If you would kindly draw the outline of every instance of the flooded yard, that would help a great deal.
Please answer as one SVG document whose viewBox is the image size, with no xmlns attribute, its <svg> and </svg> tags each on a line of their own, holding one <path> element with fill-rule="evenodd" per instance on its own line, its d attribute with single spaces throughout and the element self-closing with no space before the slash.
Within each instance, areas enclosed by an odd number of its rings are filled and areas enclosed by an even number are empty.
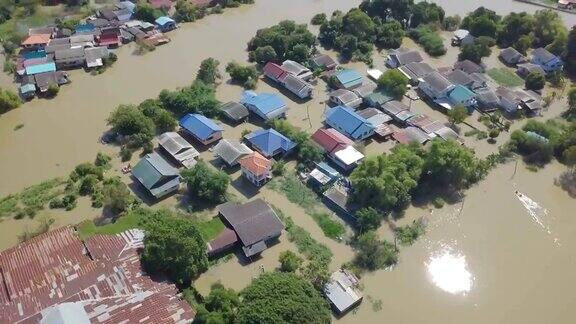
<svg viewBox="0 0 576 324">
<path fill-rule="evenodd" d="M 576 201 L 554 184 L 554 179 L 566 170 L 564 166 L 554 163 L 537 172 L 531 172 L 521 163 L 510 162 L 494 169 L 484 181 L 467 191 L 462 202 L 436 209 L 426 206 L 411 206 L 396 224 L 403 225 L 424 216 L 428 222 L 427 234 L 412 246 L 401 249 L 399 264 L 392 270 L 366 274 L 362 279 L 365 300 L 358 310 L 342 318 L 338 322 L 380 323 L 384 320 L 399 323 L 571 323 L 576 316 L 576 302 L 571 288 L 576 285 L 576 258 L 573 252 L 576 246 Z M 57 98 L 50 100 L 37 99 L 0 117 L 0 197 L 50 178 L 67 175 L 79 163 L 92 160 L 98 150 L 117 157 L 118 147 L 100 145 L 98 139 L 107 128 L 105 119 L 118 104 L 136 104 L 147 98 L 156 97 L 161 89 L 174 89 L 191 83 L 202 59 L 213 57 L 221 61 L 221 70 L 228 61 L 246 62 L 246 43 L 258 29 L 272 25 L 285 18 L 307 23 L 315 13 L 348 9 L 359 4 L 361 0 L 290 0 L 290 6 L 280 6 L 278 0 L 257 0 L 256 4 L 235 9 L 183 26 L 171 34 L 171 43 L 143 56 L 133 56 L 134 46 L 119 49 L 119 63 L 102 75 L 92 76 L 80 71 L 71 72 L 72 85 L 62 88 Z M 291 217 L 296 225 L 303 227 L 318 241 L 328 246 L 334 255 L 330 267 L 334 270 L 354 257 L 352 249 L 344 243 L 327 238 L 306 210 L 288 200 L 285 196 L 265 187 L 258 191 L 245 184 L 237 171 L 231 171 L 231 193 L 240 201 L 262 198 Z M 270 271 L 278 267 L 278 255 L 285 250 L 297 250 L 284 234 L 278 243 L 264 253 L 259 260 L 247 265 L 234 256 L 213 267 L 196 281 L 195 287 L 205 294 L 212 283 L 219 281 L 228 287 L 240 290 L 263 270 Z M 319 82 L 313 99 L 303 103 L 288 96 L 284 98 L 290 109 L 287 116 L 289 122 L 310 133 L 322 126 L 326 96 L 323 82 Z M 463 14 L 482 4 L 501 13 L 539 8 L 512 1 L 463 1 L 437 0 L 449 14 Z M 56 226 L 75 223 L 100 216 L 101 210 L 91 208 L 88 200 L 82 199 L 72 212 L 45 210 L 38 217 L 54 217 Z M 3 219 L 0 223 L 0 250 L 15 245 L 21 232 L 38 226 L 35 220 Z M 479 157 L 485 157 L 506 141 L 509 134 L 502 134 L 495 145 L 466 136 L 466 145 L 474 148 Z M 239 99 L 243 89 L 225 82 L 217 88 L 217 98 L 224 102 Z M 412 102 L 412 110 L 447 123 L 446 116 L 420 100 Z M 223 123 L 224 138 L 239 139 L 243 130 L 258 129 L 252 122 L 233 127 Z M 447 55 L 440 58 L 424 58 L 434 67 L 452 66 L 459 50 L 449 47 Z M 393 143 L 372 141 L 364 148 L 368 155 L 379 154 L 392 149 Z M 558 115 L 567 103 L 556 100 L 544 114 L 544 118 Z M 260 79 L 257 91 L 287 93 Z M 160 202 L 153 208 L 178 206 L 180 197 L 176 195 Z M 384 53 L 374 53 L 375 67 L 384 70 Z M 200 157 L 218 167 L 210 150 L 203 150 Z M 486 61 L 489 66 L 500 66 L 495 49 Z M 379 232 L 382 237 L 392 239 L 392 232 L 384 223 Z M 484 128 L 475 115 L 467 120 L 472 127 Z M 346 65 L 365 73 L 366 66 L 359 62 Z M 4 74 L 0 79 L 1 86 L 12 86 Z M 119 174 L 120 164 L 116 157 L 112 173 Z M 575 16 L 562 14 L 567 22 L 576 23 Z M 405 47 L 417 47 L 410 39 L 405 39 Z M 473 128 L 461 124 L 461 134 Z M 443 36 L 448 43 L 451 34 L 445 32 Z M 133 166 L 139 158 L 135 153 L 132 162 Z M 512 129 L 520 127 L 522 123 L 513 123 Z"/>
</svg>

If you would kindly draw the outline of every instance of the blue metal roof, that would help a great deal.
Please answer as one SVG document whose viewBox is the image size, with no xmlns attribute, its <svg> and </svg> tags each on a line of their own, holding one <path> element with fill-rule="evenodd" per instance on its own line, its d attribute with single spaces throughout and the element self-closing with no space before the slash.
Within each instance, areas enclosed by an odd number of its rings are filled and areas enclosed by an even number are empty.
<svg viewBox="0 0 576 324">
<path fill-rule="evenodd" d="M 274 111 L 285 107 L 285 104 L 281 98 L 281 97 L 275 94 L 265 93 L 257 94 L 252 91 L 245 91 L 241 100 L 241 103 L 250 106 L 259 111 L 263 115 L 267 115 Z"/>
<path fill-rule="evenodd" d="M 355 140 L 366 138 L 366 134 L 371 134 L 374 130 L 374 128 L 367 120 L 356 113 L 355 111 L 348 107 L 342 106 L 338 106 L 329 110 L 326 114 L 326 123 L 332 127 L 344 133 L 349 137 Z"/>
<path fill-rule="evenodd" d="M 47 56 L 45 51 L 43 50 L 39 50 L 37 51 L 33 51 L 22 53 L 21 55 L 25 60 L 39 58 L 43 58 Z"/>
<path fill-rule="evenodd" d="M 450 92 L 449 97 L 453 100 L 459 103 L 468 101 L 470 99 L 474 97 L 475 97 L 475 95 L 472 91 L 465 87 L 461 85 L 458 85 Z"/>
<path fill-rule="evenodd" d="M 32 92 L 35 92 L 36 90 L 36 86 L 34 84 L 28 83 L 29 84 L 25 84 L 20 87 L 20 91 L 23 95 L 24 94 Z"/>
<path fill-rule="evenodd" d="M 182 128 L 202 141 L 206 140 L 216 132 L 222 131 L 223 129 L 211 120 L 202 115 L 198 114 L 187 114 L 181 119 L 179 123 Z"/>
<path fill-rule="evenodd" d="M 175 22 L 172 18 L 165 16 L 161 16 L 155 20 L 155 23 L 160 26 L 163 26 L 169 23 L 175 23 Z"/>
<path fill-rule="evenodd" d="M 26 67 L 25 70 L 27 75 L 31 75 L 48 72 L 52 72 L 56 71 L 56 66 L 54 62 L 51 62 L 47 63 L 36 65 Z"/>
<path fill-rule="evenodd" d="M 288 152 L 294 148 L 296 144 L 286 137 L 273 129 L 268 129 L 264 130 L 257 130 L 253 132 L 245 137 L 247 141 L 248 141 L 266 157 L 270 157 L 276 154 L 280 149 L 284 153 Z"/>
<path fill-rule="evenodd" d="M 339 81 L 345 88 L 349 88 L 358 85 L 362 84 L 363 80 L 363 79 L 362 75 L 355 70 L 347 69 L 348 70 L 343 70 L 336 72 L 335 76 Z"/>
<path fill-rule="evenodd" d="M 340 174 L 338 171 L 331 167 L 325 162 L 318 162 L 320 163 L 316 163 L 316 167 L 325 174 L 331 176 L 329 177 L 335 178 L 340 176 Z"/>
<path fill-rule="evenodd" d="M 84 24 L 78 24 L 75 28 L 76 33 L 89 33 L 95 31 L 96 27 L 92 24 L 90 23 L 86 23 Z"/>
</svg>

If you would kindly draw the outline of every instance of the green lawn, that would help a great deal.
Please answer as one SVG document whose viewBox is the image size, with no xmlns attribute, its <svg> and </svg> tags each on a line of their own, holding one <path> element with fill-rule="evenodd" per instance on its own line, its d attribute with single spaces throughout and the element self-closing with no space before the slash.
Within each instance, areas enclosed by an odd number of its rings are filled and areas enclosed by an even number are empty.
<svg viewBox="0 0 576 324">
<path fill-rule="evenodd" d="M 202 236 L 207 243 L 216 237 L 221 233 L 225 226 L 224 224 L 219 217 L 215 217 L 209 221 L 201 222 L 198 225 Z"/>
<path fill-rule="evenodd" d="M 86 239 L 97 234 L 106 234 L 111 235 L 120 233 L 130 229 L 137 228 L 141 217 L 140 214 L 131 212 L 117 219 L 116 222 L 100 226 L 95 225 L 93 221 L 89 220 L 85 221 L 78 225 L 77 229 L 79 234 L 82 239 Z M 213 220 L 198 223 L 198 227 L 204 240 L 209 241 L 216 237 L 224 228 L 224 225 L 218 216 L 212 219 Z"/>
<path fill-rule="evenodd" d="M 493 68 L 489 70 L 488 69 L 487 73 L 494 81 L 503 86 L 512 87 L 521 86 L 524 84 L 524 80 L 517 75 L 515 73 L 512 69 L 506 68 Z"/>
<path fill-rule="evenodd" d="M 116 220 L 116 222 L 105 225 L 99 226 L 95 225 L 93 221 L 89 220 L 83 222 L 78 225 L 77 228 L 79 235 L 82 239 L 86 239 L 94 235 L 99 234 L 110 234 L 108 235 L 117 234 L 123 232 L 129 229 L 137 228 L 140 217 L 139 213 L 127 213 L 126 215 L 121 217 Z"/>
<path fill-rule="evenodd" d="M 339 222 L 332 219 L 330 215 L 325 213 L 313 212 L 310 215 L 320 227 L 325 235 L 330 238 L 337 240 L 339 240 L 345 232 L 345 226 Z"/>
</svg>

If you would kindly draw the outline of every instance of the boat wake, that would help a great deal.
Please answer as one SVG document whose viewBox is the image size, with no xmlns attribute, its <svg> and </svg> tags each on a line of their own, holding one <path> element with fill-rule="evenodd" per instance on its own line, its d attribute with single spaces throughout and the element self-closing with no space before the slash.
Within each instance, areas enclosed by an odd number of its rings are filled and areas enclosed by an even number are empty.
<svg viewBox="0 0 576 324">
<path fill-rule="evenodd" d="M 548 210 L 539 205 L 538 203 L 526 195 L 518 191 L 517 190 L 516 195 L 518 199 L 522 204 L 529 214 L 534 222 L 549 234 L 553 236 L 553 234 L 550 228 Z M 554 237 L 554 243 L 559 246 L 561 245 L 558 238 Z"/>
</svg>

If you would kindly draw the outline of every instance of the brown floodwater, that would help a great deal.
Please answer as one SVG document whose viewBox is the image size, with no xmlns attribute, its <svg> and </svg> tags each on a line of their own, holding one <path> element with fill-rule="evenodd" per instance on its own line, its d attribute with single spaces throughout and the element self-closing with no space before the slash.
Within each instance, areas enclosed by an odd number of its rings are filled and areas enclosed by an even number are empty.
<svg viewBox="0 0 576 324">
<path fill-rule="evenodd" d="M 528 171 L 523 165 L 512 162 L 494 170 L 485 181 L 467 191 L 464 202 L 431 211 L 428 207 L 410 207 L 398 224 L 405 224 L 424 215 L 429 221 L 428 233 L 413 246 L 402 248 L 399 265 L 389 271 L 378 271 L 364 276 L 362 282 L 366 299 L 359 309 L 338 321 L 376 323 L 386 320 L 402 323 L 572 323 L 576 317 L 576 301 L 570 288 L 576 286 L 576 269 L 573 251 L 576 244 L 575 200 L 554 185 L 554 179 L 566 168 L 555 163 L 536 173 Z M 81 71 L 72 71 L 72 84 L 63 88 L 54 100 L 35 100 L 16 110 L 0 116 L 0 196 L 19 191 L 25 187 L 56 176 L 66 176 L 76 164 L 93 159 L 97 151 L 117 155 L 118 148 L 100 145 L 97 138 L 107 129 L 105 119 L 119 103 L 136 103 L 157 95 L 162 88 L 172 89 L 190 84 L 202 59 L 212 56 L 225 64 L 232 60 L 243 62 L 246 58 L 245 45 L 258 29 L 288 18 L 306 23 L 317 11 L 329 13 L 336 9 L 346 10 L 358 4 L 360 0 L 292 0 L 289 7 L 279 0 L 257 0 L 257 4 L 226 11 L 223 15 L 211 16 L 192 24 L 186 24 L 171 34 L 171 43 L 143 56 L 134 56 L 132 46 L 120 48 L 118 63 L 104 74 L 94 77 Z M 305 210 L 270 189 L 250 190 L 237 171 L 232 173 L 231 192 L 241 201 L 261 197 L 290 215 L 296 224 L 306 229 L 315 239 L 329 247 L 334 254 L 332 269 L 351 259 L 354 253 L 348 245 L 327 238 Z M 265 252 L 262 258 L 249 265 L 242 264 L 234 257 L 213 267 L 195 282 L 200 292 L 207 292 L 211 283 L 218 281 L 235 289 L 243 289 L 263 268 L 268 271 L 277 267 L 280 251 L 297 249 L 284 235 L 278 244 Z M 302 103 L 286 98 L 289 107 L 288 120 L 302 129 L 312 133 L 323 121 L 325 93 L 321 82 L 313 101 Z M 511 1 L 444 1 L 447 13 L 462 13 L 482 4 L 503 13 L 512 10 L 534 10 L 538 8 Z M 44 211 L 37 217 L 53 217 L 57 227 L 100 216 L 101 211 L 90 207 L 89 200 L 81 199 L 77 208 L 70 212 Z M 17 243 L 17 235 L 25 229 L 35 229 L 38 221 L 3 219 L 0 223 L 0 250 Z M 222 101 L 237 100 L 242 92 L 241 88 L 225 82 L 218 87 L 217 97 Z M 482 158 L 495 150 L 495 145 L 466 137 L 466 145 L 474 148 Z M 452 65 L 459 51 L 450 47 L 447 55 L 439 59 L 425 58 L 435 67 Z M 239 138 L 243 129 L 256 129 L 256 125 L 247 123 L 234 128 L 224 124 L 224 138 Z M 446 116 L 417 100 L 412 109 L 446 122 Z M 364 148 L 369 155 L 386 152 L 393 146 L 390 142 L 372 142 Z M 556 116 L 567 104 L 563 101 L 556 101 L 545 113 L 545 117 Z M 175 208 L 180 196 L 174 196 L 153 206 Z M 279 91 L 269 84 L 260 80 L 257 91 Z M 383 53 L 374 53 L 375 67 L 383 69 Z M 384 224 L 378 233 L 389 240 L 393 235 Z M 9 78 L 2 74 L 0 86 L 12 86 Z M 472 126 L 483 129 L 474 116 L 467 120 Z M 500 65 L 494 53 L 487 61 L 489 65 Z M 200 157 L 212 162 L 211 151 L 203 151 Z M 370 301 L 381 301 L 381 311 L 374 310 Z M 117 174 L 121 164 L 115 158 L 112 173 Z M 366 70 L 364 64 L 350 63 L 350 67 Z M 414 47 L 413 41 L 405 40 L 405 46 Z M 503 143 L 508 135 L 502 134 L 498 143 Z M 470 130 L 470 126 L 462 125 L 462 132 Z M 25 126 L 15 132 L 14 127 L 20 124 Z M 450 36 L 447 32 L 444 37 L 447 42 Z M 515 122 L 513 129 L 522 125 Z"/>
</svg>

